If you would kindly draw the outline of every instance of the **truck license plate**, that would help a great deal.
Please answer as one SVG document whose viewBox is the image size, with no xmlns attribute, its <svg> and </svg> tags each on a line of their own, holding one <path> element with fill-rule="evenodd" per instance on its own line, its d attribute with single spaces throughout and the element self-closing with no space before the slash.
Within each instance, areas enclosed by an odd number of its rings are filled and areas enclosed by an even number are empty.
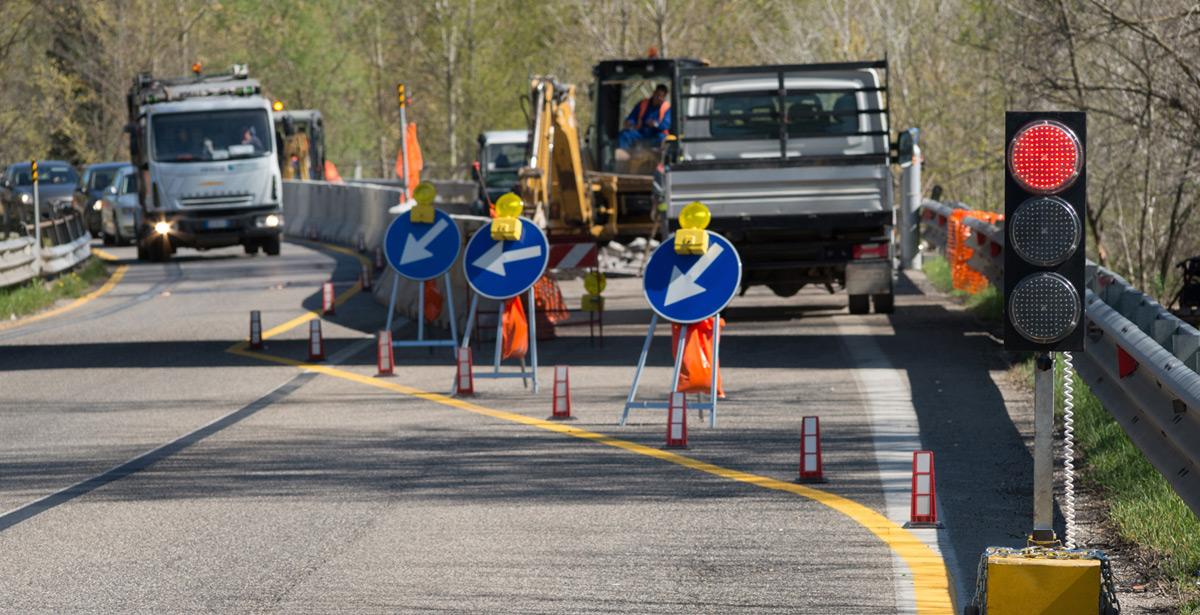
<svg viewBox="0 0 1200 615">
<path fill-rule="evenodd" d="M 224 229 L 230 227 L 230 221 L 225 219 L 214 219 L 205 221 L 205 228 L 210 230 L 217 229 Z"/>
</svg>

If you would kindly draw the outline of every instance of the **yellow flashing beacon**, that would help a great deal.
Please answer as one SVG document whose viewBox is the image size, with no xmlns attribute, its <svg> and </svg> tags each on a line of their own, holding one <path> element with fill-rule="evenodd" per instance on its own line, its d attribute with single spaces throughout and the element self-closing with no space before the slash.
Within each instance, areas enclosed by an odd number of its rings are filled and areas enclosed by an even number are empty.
<svg viewBox="0 0 1200 615">
<path fill-rule="evenodd" d="M 491 230 L 491 237 L 496 241 L 516 241 L 521 239 L 522 227 L 520 217 L 524 209 L 524 204 L 520 197 L 510 192 L 500 197 L 495 204 L 496 218 L 492 221 Z"/>
<path fill-rule="evenodd" d="M 702 255 L 706 253 L 708 248 L 708 234 L 706 229 L 711 219 L 711 213 L 707 206 L 699 202 L 692 202 L 681 210 L 679 217 L 679 224 L 681 228 L 674 234 L 674 249 L 677 254 L 686 255 Z"/>
<path fill-rule="evenodd" d="M 436 197 L 436 188 L 431 184 L 426 182 L 422 182 L 415 187 L 412 193 L 412 198 L 416 201 L 416 205 L 412 209 L 410 215 L 410 219 L 412 223 L 431 224 L 435 221 L 435 210 L 433 204 Z"/>
</svg>

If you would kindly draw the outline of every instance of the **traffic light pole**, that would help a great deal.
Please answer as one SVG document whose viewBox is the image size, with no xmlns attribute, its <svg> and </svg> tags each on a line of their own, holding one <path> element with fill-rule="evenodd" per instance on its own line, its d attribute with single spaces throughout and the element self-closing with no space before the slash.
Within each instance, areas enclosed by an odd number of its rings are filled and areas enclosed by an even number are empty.
<svg viewBox="0 0 1200 615">
<path fill-rule="evenodd" d="M 34 266 L 36 271 L 41 271 L 42 263 L 41 252 L 42 246 L 42 242 L 39 189 L 39 179 L 38 164 L 35 159 L 31 163 L 33 186 L 32 201 L 33 209 L 35 236 L 35 240 L 33 251 L 35 262 Z"/>
<path fill-rule="evenodd" d="M 400 126 L 400 151 L 402 171 L 401 184 L 404 201 L 408 201 L 411 197 L 408 183 L 409 179 L 409 160 L 407 154 L 407 119 L 406 114 L 407 100 L 404 83 L 397 86 L 398 93 Z"/>
<path fill-rule="evenodd" d="M 1033 452 L 1034 470 L 1034 492 L 1033 533 L 1030 539 L 1030 543 L 1047 543 L 1056 541 L 1053 523 L 1054 516 L 1053 479 L 1054 393 L 1054 373 L 1052 355 L 1044 352 L 1036 354 L 1034 374 L 1034 448 Z"/>
</svg>

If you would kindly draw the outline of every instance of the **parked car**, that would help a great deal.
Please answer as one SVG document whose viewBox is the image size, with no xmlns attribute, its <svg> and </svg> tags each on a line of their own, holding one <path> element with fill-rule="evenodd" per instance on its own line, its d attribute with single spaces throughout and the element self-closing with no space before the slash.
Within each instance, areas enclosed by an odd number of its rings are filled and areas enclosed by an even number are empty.
<svg viewBox="0 0 1200 615">
<path fill-rule="evenodd" d="M 125 245 L 134 243 L 137 239 L 137 232 L 141 214 L 138 186 L 138 175 L 133 165 L 125 165 L 117 170 L 113 180 L 99 201 L 100 229 L 105 245 Z"/>
<path fill-rule="evenodd" d="M 73 198 L 74 207 L 82 213 L 86 227 L 93 236 L 99 236 L 101 232 L 100 216 L 101 206 L 101 200 L 107 190 L 112 184 L 121 168 L 130 166 L 129 162 L 105 162 L 86 166 L 77 185 Z"/>
<path fill-rule="evenodd" d="M 3 210 L 0 221 L 4 229 L 15 230 L 22 224 L 33 224 L 33 185 L 30 161 L 9 165 L 0 179 L 0 206 Z M 43 219 L 49 219 L 72 207 L 72 199 L 75 187 L 78 182 L 78 175 L 73 167 L 65 161 L 45 160 L 39 162 L 39 184 L 38 189 L 41 215 Z"/>
</svg>

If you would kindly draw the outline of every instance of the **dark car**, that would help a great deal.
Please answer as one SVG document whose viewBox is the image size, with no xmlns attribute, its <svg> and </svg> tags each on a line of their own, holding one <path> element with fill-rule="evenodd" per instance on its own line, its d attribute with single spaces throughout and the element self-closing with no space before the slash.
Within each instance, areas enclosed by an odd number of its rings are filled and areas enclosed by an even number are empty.
<svg viewBox="0 0 1200 615">
<path fill-rule="evenodd" d="M 138 176 L 135 166 L 126 165 L 117 169 L 115 178 L 110 186 L 105 190 L 101 199 L 99 212 L 104 245 L 124 245 L 134 243 L 137 238 L 137 231 L 141 221 L 141 211 L 138 186 Z"/>
<path fill-rule="evenodd" d="M 86 166 L 77 185 L 73 198 L 74 207 L 83 214 L 87 229 L 94 236 L 99 236 L 101 231 L 101 200 L 105 195 L 106 190 L 112 185 L 120 170 L 131 165 L 127 162 L 105 162 Z"/>
<path fill-rule="evenodd" d="M 9 165 L 0 179 L 0 206 L 3 210 L 0 221 L 5 229 L 16 231 L 21 224 L 29 225 L 33 223 L 34 211 L 31 165 L 28 161 Z M 64 161 L 47 160 L 39 162 L 39 208 L 43 219 L 49 219 L 71 209 L 74 191 L 78 181 L 78 175 L 70 164 Z"/>
</svg>

